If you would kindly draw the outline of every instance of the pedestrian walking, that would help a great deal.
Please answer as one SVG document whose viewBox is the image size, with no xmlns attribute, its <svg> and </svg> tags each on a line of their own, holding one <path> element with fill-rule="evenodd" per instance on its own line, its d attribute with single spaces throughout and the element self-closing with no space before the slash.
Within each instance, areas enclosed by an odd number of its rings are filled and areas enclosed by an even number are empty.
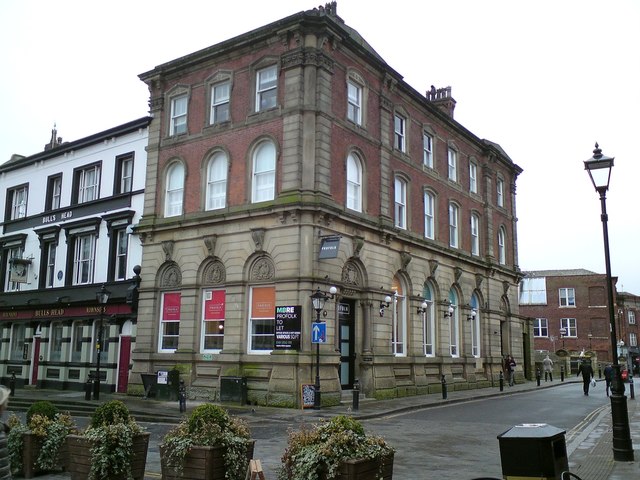
<svg viewBox="0 0 640 480">
<path fill-rule="evenodd" d="M 609 397 L 609 393 L 613 376 L 614 371 L 612 365 L 608 363 L 604 370 L 605 384 L 605 389 L 607 397 Z"/>
<path fill-rule="evenodd" d="M 511 355 L 507 355 L 505 362 L 505 372 L 507 376 L 509 386 L 513 386 L 515 383 L 515 372 L 516 364 L 515 360 Z"/>
<path fill-rule="evenodd" d="M 590 362 L 586 360 L 583 360 L 578 369 L 577 377 L 578 376 L 582 375 L 583 383 L 583 391 L 585 396 L 589 396 L 589 390 L 591 382 L 594 376 L 594 372 Z"/>
<path fill-rule="evenodd" d="M 548 354 L 546 356 L 542 361 L 545 378 L 545 382 L 547 382 L 547 376 L 551 382 L 552 381 L 553 381 L 552 377 L 553 369 L 553 362 L 550 358 Z"/>
<path fill-rule="evenodd" d="M 0 429 L 0 480 L 6 480 L 12 478 L 11 474 L 9 454 L 7 440 L 8 427 L 3 422 Z M 4 386 L 0 386 L 0 416 L 7 409 L 10 393 L 10 389 Z"/>
<path fill-rule="evenodd" d="M 179 411 L 182 413 L 186 412 L 186 388 L 185 383 L 183 379 L 181 379 L 179 383 L 178 395 L 179 397 Z"/>
</svg>

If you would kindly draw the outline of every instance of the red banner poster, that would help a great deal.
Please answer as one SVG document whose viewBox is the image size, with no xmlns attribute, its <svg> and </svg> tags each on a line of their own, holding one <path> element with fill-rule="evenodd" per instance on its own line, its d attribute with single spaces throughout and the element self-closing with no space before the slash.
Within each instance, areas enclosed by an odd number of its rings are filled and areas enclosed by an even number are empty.
<svg viewBox="0 0 640 480">
<path fill-rule="evenodd" d="M 204 311 L 204 320 L 225 320 L 225 290 L 216 290 L 214 291 L 209 291 L 205 292 Z"/>
<path fill-rule="evenodd" d="M 163 297 L 163 309 L 162 320 L 167 321 L 180 321 L 180 305 L 181 295 L 178 291 L 178 293 L 165 293 Z"/>
</svg>

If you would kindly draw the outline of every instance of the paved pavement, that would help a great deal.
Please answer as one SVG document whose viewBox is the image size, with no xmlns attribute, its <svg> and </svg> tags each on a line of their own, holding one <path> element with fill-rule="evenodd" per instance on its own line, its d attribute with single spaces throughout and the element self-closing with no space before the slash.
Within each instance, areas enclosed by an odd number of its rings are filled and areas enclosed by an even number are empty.
<svg viewBox="0 0 640 480">
<path fill-rule="evenodd" d="M 357 412 L 353 410 L 351 400 L 339 406 L 316 410 L 310 409 L 298 410 L 253 406 L 226 405 L 232 413 L 242 416 L 250 425 L 268 421 L 284 420 L 302 423 L 310 423 L 339 414 L 348 414 L 360 419 L 367 419 L 475 399 L 517 394 L 531 390 L 560 386 L 562 382 L 554 381 L 537 386 L 536 382 L 524 382 L 511 387 L 505 386 L 502 392 L 498 387 L 474 390 L 449 391 L 445 400 L 440 393 L 382 401 L 361 399 Z M 570 471 L 584 480 L 616 480 L 640 478 L 640 399 L 630 399 L 628 386 L 626 392 L 630 426 L 635 458 L 633 462 L 613 461 L 611 415 L 609 405 L 594 412 L 575 436 L 566 439 Z M 175 423 L 181 418 L 177 403 L 116 394 L 101 394 L 100 403 L 115 398 L 125 401 L 135 416 L 153 418 L 158 422 Z M 16 404 L 18 399 L 63 401 L 96 405 L 97 401 L 84 401 L 84 393 L 78 392 L 32 389 L 28 387 L 16 391 Z M 146 480 L 157 480 L 161 475 L 156 442 L 149 447 L 145 477 Z M 260 445 L 260 459 L 272 455 L 271 463 L 278 462 L 282 453 L 280 446 L 271 448 L 267 445 Z M 69 473 L 39 475 L 39 479 L 69 480 Z M 203 402 L 187 401 L 187 413 Z M 565 383 L 577 381 L 568 377 Z M 267 476 L 267 480 L 274 480 L 275 476 Z"/>
</svg>

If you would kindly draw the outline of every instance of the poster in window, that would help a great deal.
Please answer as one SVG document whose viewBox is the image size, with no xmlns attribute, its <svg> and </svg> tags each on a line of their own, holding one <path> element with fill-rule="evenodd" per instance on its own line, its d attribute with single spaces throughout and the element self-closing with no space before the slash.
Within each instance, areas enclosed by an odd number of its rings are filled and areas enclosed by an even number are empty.
<svg viewBox="0 0 640 480">
<path fill-rule="evenodd" d="M 214 291 L 209 291 L 205 292 L 204 311 L 204 320 L 225 320 L 225 290 L 216 290 Z"/>
<path fill-rule="evenodd" d="M 177 293 L 164 293 L 163 304 L 162 321 L 180 321 L 180 305 L 181 295 L 178 291 Z"/>
<path fill-rule="evenodd" d="M 252 290 L 252 307 L 251 314 L 252 318 L 274 318 L 275 306 L 275 287 L 254 287 Z"/>
</svg>

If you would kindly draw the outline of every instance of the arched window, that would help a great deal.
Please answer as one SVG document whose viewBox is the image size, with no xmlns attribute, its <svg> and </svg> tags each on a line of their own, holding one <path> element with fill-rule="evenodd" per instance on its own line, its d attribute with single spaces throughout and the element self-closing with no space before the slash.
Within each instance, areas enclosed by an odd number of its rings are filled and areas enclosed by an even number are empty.
<svg viewBox="0 0 640 480">
<path fill-rule="evenodd" d="M 227 175 L 227 158 L 225 154 L 221 152 L 216 152 L 210 159 L 207 165 L 206 205 L 206 210 L 212 210 L 226 207 Z"/>
<path fill-rule="evenodd" d="M 423 352 L 425 356 L 434 356 L 436 351 L 435 338 L 435 308 L 433 299 L 434 297 L 432 290 L 429 284 L 425 283 L 423 293 L 424 301 L 427 305 L 426 309 L 422 313 L 423 341 Z"/>
<path fill-rule="evenodd" d="M 452 357 L 459 357 L 460 340 L 459 329 L 459 316 L 458 301 L 458 297 L 454 289 L 449 290 L 449 301 L 453 309 L 448 318 L 450 325 L 450 353 Z"/>
<path fill-rule="evenodd" d="M 501 226 L 498 232 L 498 259 L 500 264 L 502 265 L 506 264 L 506 233 L 505 228 Z"/>
<path fill-rule="evenodd" d="M 470 305 L 472 309 L 471 320 L 470 319 L 471 327 L 472 355 L 477 358 L 480 357 L 480 311 L 479 306 L 480 304 L 477 295 L 474 293 L 471 298 Z"/>
<path fill-rule="evenodd" d="M 393 299 L 392 337 L 392 353 L 397 356 L 406 356 L 407 334 L 407 303 L 402 284 L 399 278 L 394 277 L 392 289 L 395 293 Z"/>
<path fill-rule="evenodd" d="M 253 156 L 252 179 L 252 203 L 256 203 L 273 200 L 275 197 L 275 180 L 276 150 L 275 145 L 269 141 L 264 141 L 259 144 L 254 151 Z"/>
<path fill-rule="evenodd" d="M 347 158 L 347 182 L 346 186 L 347 190 L 346 207 L 352 210 L 360 212 L 362 211 L 362 167 L 358 158 L 353 154 L 349 154 Z"/>
<path fill-rule="evenodd" d="M 184 167 L 181 163 L 175 162 L 168 170 L 166 176 L 165 207 L 165 217 L 169 217 L 181 215 L 183 212 L 184 175 Z"/>
</svg>

